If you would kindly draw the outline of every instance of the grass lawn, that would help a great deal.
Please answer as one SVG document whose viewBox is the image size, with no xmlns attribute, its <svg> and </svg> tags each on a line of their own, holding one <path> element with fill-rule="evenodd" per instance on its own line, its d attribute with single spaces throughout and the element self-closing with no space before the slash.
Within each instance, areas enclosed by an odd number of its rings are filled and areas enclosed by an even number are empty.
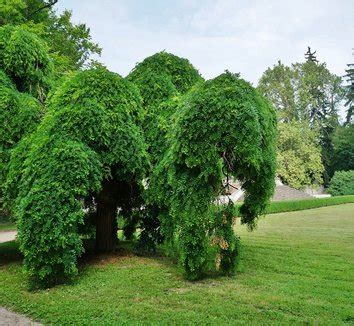
<svg viewBox="0 0 354 326">
<path fill-rule="evenodd" d="M 7 231 L 16 230 L 16 227 L 15 223 L 11 222 L 4 222 L 6 221 L 2 222 L 0 220 L 0 232 L 3 231 Z"/>
<path fill-rule="evenodd" d="M 165 257 L 145 258 L 137 257 L 124 250 L 119 256 L 94 257 L 82 264 L 81 276 L 72 284 L 29 293 L 17 254 L 15 243 L 0 244 L 0 305 L 32 317 L 45 323 L 78 324 L 151 323 L 193 323 L 210 324 L 251 323 L 255 324 L 280 323 L 342 324 L 354 323 L 354 203 L 309 210 L 275 214 L 263 218 L 255 232 L 250 233 L 243 227 L 237 226 L 236 231 L 241 236 L 243 247 L 241 270 L 235 277 L 208 278 L 194 283 L 184 281 L 177 267 Z"/>
</svg>

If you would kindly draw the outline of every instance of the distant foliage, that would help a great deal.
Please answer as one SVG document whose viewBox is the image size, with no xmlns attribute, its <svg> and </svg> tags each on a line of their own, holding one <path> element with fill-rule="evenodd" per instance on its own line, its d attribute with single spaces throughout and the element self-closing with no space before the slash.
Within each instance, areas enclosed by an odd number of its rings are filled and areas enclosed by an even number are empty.
<svg viewBox="0 0 354 326">
<path fill-rule="evenodd" d="M 83 251 L 82 243 L 78 232 L 79 225 L 83 225 L 85 202 L 92 202 L 91 196 L 101 189 L 103 180 L 113 178 L 130 182 L 141 179 L 148 163 L 145 143 L 141 130 L 138 126 L 141 108 L 141 99 L 135 87 L 118 75 L 101 68 L 76 73 L 60 87 L 51 99 L 49 110 L 36 132 L 21 141 L 13 152 L 7 185 L 7 200 L 12 203 L 18 223 L 18 236 L 21 250 L 24 254 L 26 270 L 31 278 L 37 282 L 48 284 L 59 281 L 63 276 L 71 277 L 77 273 L 77 258 Z"/>
<path fill-rule="evenodd" d="M 333 171 L 343 171 L 354 170 L 354 124 L 350 123 L 345 126 L 337 128 L 334 134 L 333 139 L 334 150 L 333 163 Z"/>
<path fill-rule="evenodd" d="M 328 191 L 331 195 L 335 196 L 346 195 L 354 195 L 354 170 L 349 170 L 351 171 L 337 171 L 332 178 L 329 186 Z"/>
<path fill-rule="evenodd" d="M 259 91 L 271 101 L 277 110 L 278 118 L 280 122 L 290 123 L 293 120 L 306 124 L 312 129 L 319 131 L 318 136 L 319 142 L 321 146 L 321 155 L 324 168 L 323 174 L 324 184 L 327 185 L 332 173 L 333 147 L 332 138 L 335 128 L 339 125 L 338 118 L 338 112 L 345 94 L 341 77 L 331 73 L 328 69 L 325 63 L 318 62 L 311 54 L 306 62 L 295 63 L 290 66 L 286 66 L 280 62 L 264 72 L 259 82 L 258 87 Z"/>
<path fill-rule="evenodd" d="M 208 270 L 209 257 L 211 242 L 222 232 L 220 239 L 215 242 L 217 255 L 230 272 L 232 258 L 237 247 L 236 240 L 228 237 L 229 231 L 232 225 L 228 211 L 215 213 L 213 209 L 215 200 L 222 192 L 224 178 L 235 177 L 242 181 L 246 194 L 244 204 L 241 209 L 242 223 L 246 223 L 251 228 L 255 227 L 257 217 L 263 212 L 274 189 L 276 117 L 272 107 L 251 85 L 233 74 L 228 72 L 195 88 L 182 102 L 178 117 L 168 131 L 168 149 L 154 171 L 150 185 L 151 197 L 159 205 L 161 212 L 160 217 L 167 242 L 178 248 L 181 263 L 189 279 L 197 279 Z M 223 219 L 224 231 L 214 226 L 219 225 L 216 219 Z"/>
<path fill-rule="evenodd" d="M 299 189 L 313 185 L 319 185 L 323 184 L 322 175 L 324 169 L 321 159 L 321 150 L 317 133 L 309 128 L 306 124 L 294 121 L 289 123 L 278 123 L 277 162 L 277 175 L 284 183 L 294 188 Z"/>
<path fill-rule="evenodd" d="M 92 39 L 90 30 L 84 23 L 74 24 L 72 21 L 72 11 L 64 10 L 61 14 L 57 14 L 54 6 L 58 1 L 46 0 L 2 0 L 0 7 L 0 26 L 7 25 L 19 25 L 24 26 L 34 32 L 46 41 L 49 46 L 51 55 L 55 61 L 55 73 L 56 77 L 70 70 L 76 70 L 88 65 L 92 56 L 101 54 L 101 48 Z"/>
</svg>

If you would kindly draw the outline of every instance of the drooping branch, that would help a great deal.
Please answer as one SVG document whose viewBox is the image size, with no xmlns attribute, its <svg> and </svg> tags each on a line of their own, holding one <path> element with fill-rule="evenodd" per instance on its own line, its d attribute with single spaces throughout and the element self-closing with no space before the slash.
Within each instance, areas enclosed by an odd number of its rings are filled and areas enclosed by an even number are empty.
<svg viewBox="0 0 354 326">
<path fill-rule="evenodd" d="M 28 15 L 28 19 L 30 18 L 37 13 L 42 10 L 53 7 L 58 1 L 59 0 L 52 0 L 46 3 L 44 3 L 44 5 L 38 8 Z"/>
</svg>

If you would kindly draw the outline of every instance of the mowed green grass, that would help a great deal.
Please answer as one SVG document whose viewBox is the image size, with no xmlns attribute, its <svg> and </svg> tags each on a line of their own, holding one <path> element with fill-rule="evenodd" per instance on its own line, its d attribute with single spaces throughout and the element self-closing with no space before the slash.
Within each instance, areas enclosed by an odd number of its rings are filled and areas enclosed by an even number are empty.
<svg viewBox="0 0 354 326">
<path fill-rule="evenodd" d="M 334 324 L 354 323 L 354 203 L 308 210 L 269 215 L 261 219 L 255 232 L 249 233 L 245 228 L 238 225 L 235 229 L 242 239 L 243 253 L 241 269 L 235 277 L 223 277 L 209 278 L 193 283 L 184 280 L 179 269 L 166 257 L 141 258 L 124 251 L 119 255 L 93 258 L 82 264 L 80 277 L 71 285 L 63 285 L 47 290 L 28 292 L 26 280 L 17 257 L 13 242 L 0 245 L 0 305 L 29 316 L 44 323 L 65 324 L 172 323 L 228 324 L 249 323 L 254 324 L 287 323 Z"/>
<path fill-rule="evenodd" d="M 0 232 L 3 231 L 9 231 L 16 230 L 16 226 L 14 222 L 9 222 L 11 221 L 5 222 L 6 221 L 2 222 L 0 220 Z"/>
</svg>

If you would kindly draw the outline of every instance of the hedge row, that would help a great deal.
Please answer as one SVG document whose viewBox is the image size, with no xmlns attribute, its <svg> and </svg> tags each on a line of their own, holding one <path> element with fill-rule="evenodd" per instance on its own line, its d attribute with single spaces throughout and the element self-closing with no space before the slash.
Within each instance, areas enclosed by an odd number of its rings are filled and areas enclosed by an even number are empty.
<svg viewBox="0 0 354 326">
<path fill-rule="evenodd" d="M 268 206 L 266 210 L 266 214 L 270 214 L 284 212 L 295 211 L 316 208 L 335 205 L 350 203 L 354 203 L 354 195 L 349 195 L 345 196 L 340 196 L 325 198 L 319 198 L 285 201 L 277 201 L 271 202 Z M 241 203 L 236 206 L 236 215 L 239 215 L 239 208 L 241 205 Z"/>
</svg>

